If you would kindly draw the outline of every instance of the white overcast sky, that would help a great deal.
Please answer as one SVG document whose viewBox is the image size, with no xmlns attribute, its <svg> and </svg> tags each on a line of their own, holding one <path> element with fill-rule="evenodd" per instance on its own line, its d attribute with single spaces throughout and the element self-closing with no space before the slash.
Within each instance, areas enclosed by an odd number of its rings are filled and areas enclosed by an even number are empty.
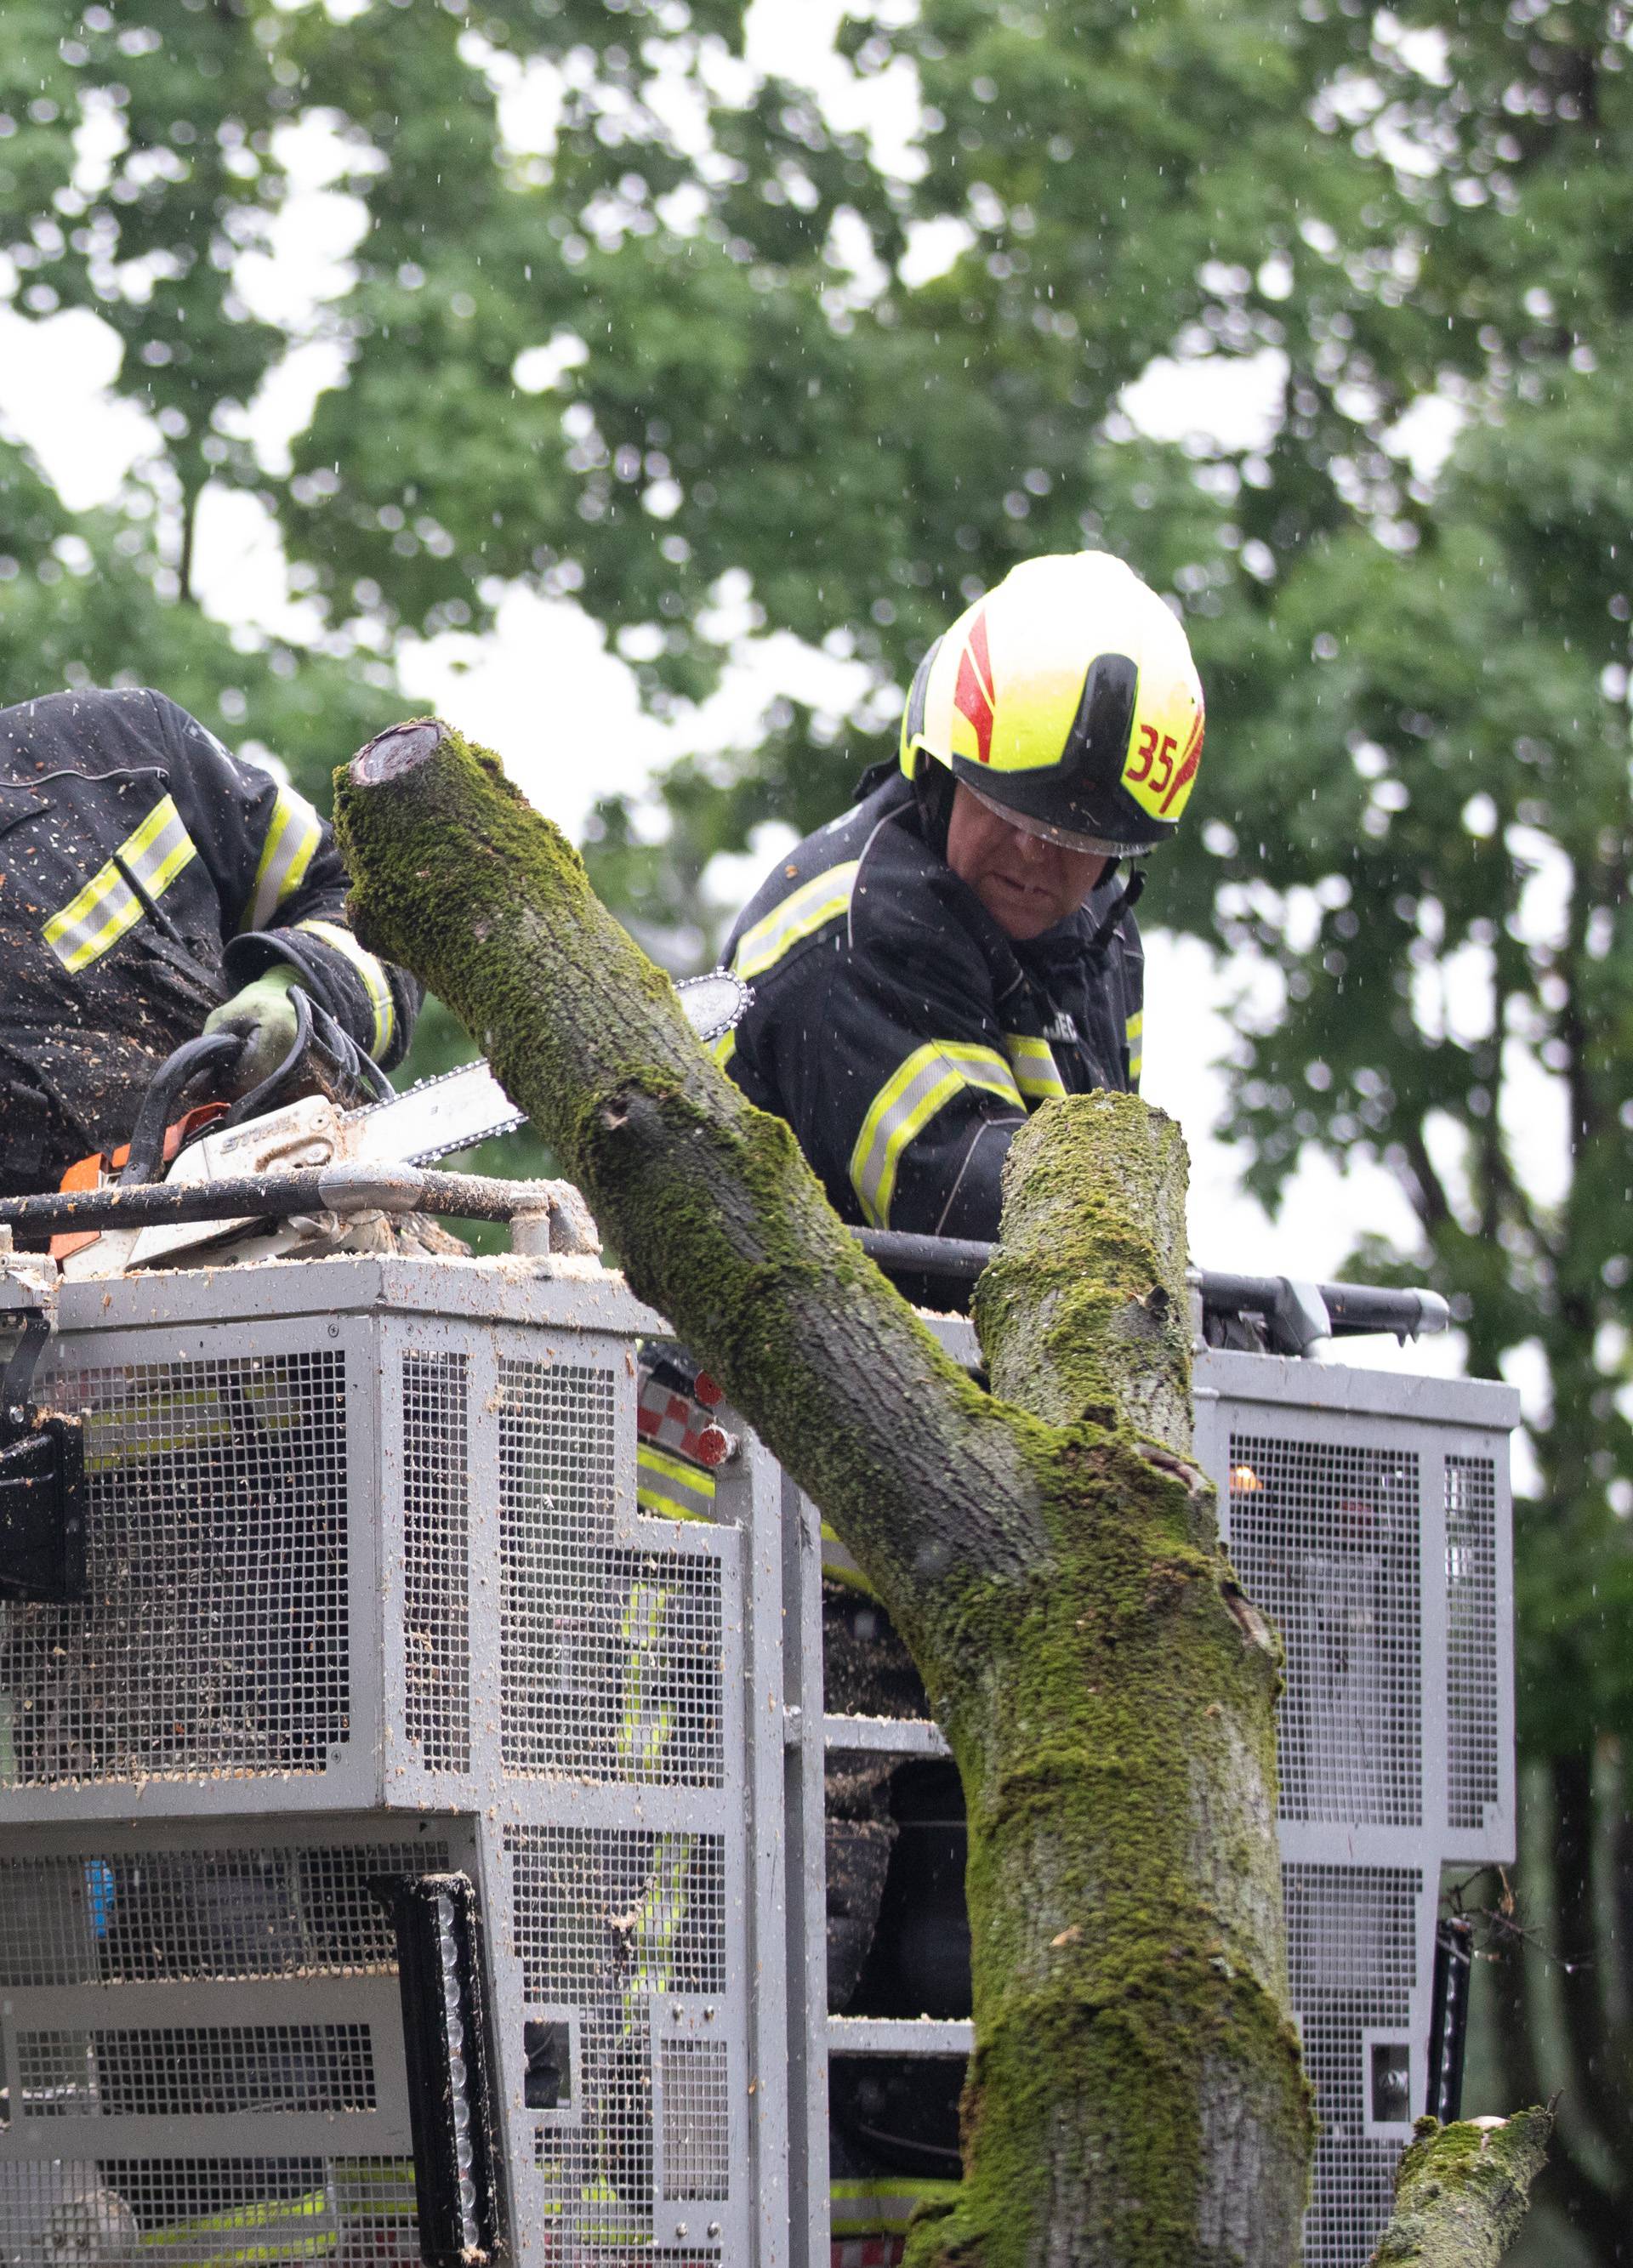
<svg viewBox="0 0 1633 2268">
<path fill-rule="evenodd" d="M 629 670 L 607 651 L 602 631 L 576 608 L 516 593 L 506 601 L 489 637 L 448 637 L 410 652 L 403 670 L 408 691 L 499 751 L 536 805 L 576 836 L 593 795 L 639 785 L 676 748 L 742 741 L 772 690 L 789 689 L 821 704 L 844 707 L 848 680 L 843 666 L 781 637 L 759 642 L 704 712 L 669 729 L 640 713 Z M 1192 1249 L 1201 1265 L 1312 1278 L 1333 1274 L 1360 1229 L 1378 1230 L 1409 1250 L 1416 1246 L 1409 1211 L 1392 1177 L 1376 1167 L 1348 1174 L 1313 1160 L 1296 1174 L 1275 1225 L 1241 1190 L 1234 1155 L 1214 1138 L 1224 1092 L 1217 1066 L 1230 1043 L 1230 1005 L 1245 975 L 1216 961 L 1198 942 L 1163 934 L 1160 860 L 1145 899 L 1149 960 L 1144 1093 L 1181 1121 L 1192 1148 Z M 74 507 L 108 498 L 152 439 L 139 414 L 108 399 L 118 356 L 114 337 L 86 312 L 29 322 L 0 304 L 0 431 L 28 442 Z M 902 84 L 856 87 L 830 49 L 844 0 L 755 0 L 749 17 L 750 62 L 816 84 L 843 123 L 872 130 L 882 157 L 901 160 L 913 114 Z M 275 534 L 251 499 L 209 491 L 198 529 L 196 577 L 204 605 L 224 621 L 299 630 Z M 323 151 L 313 146 L 313 188 L 283 216 L 274 254 L 249 281 L 267 313 L 299 311 L 336 288 L 355 234 L 358 208 L 321 187 Z M 1175 438 L 1201 423 L 1224 441 L 1245 441 L 1261 430 L 1279 395 L 1280 372 L 1275 357 L 1212 371 L 1203 400 L 1171 367 L 1155 369 L 1124 401 L 1145 429 Z M 260 407 L 257 437 L 270 453 L 300 425 L 329 368 L 321 348 L 300 354 Z M 1447 1369 L 1459 1359 L 1457 1341 L 1408 1351 L 1370 1340 L 1345 1351 L 1370 1360 Z M 772 836 L 720 878 L 721 896 L 746 895 L 780 847 Z M 553 691 L 548 747 L 537 737 L 533 689 L 547 659 Z M 1228 770 L 1231 751 L 1222 735 L 1210 736 L 1208 769 L 1216 780 Z M 920 262 L 940 265 L 956 247 L 945 237 L 916 248 Z M 1439 453 L 1449 436 L 1430 419 L 1423 453 Z M 563 751 L 594 747 L 595 767 Z M 40 688 L 7 688 L 12 700 Z"/>
</svg>

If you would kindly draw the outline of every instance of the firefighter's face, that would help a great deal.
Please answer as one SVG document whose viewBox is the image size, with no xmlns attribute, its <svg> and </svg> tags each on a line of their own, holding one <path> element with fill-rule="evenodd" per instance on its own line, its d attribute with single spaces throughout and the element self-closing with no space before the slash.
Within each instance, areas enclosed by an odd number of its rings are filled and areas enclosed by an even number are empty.
<svg viewBox="0 0 1633 2268">
<path fill-rule="evenodd" d="M 1034 939 L 1065 920 L 1082 906 L 1111 863 L 1105 857 L 1057 845 L 1016 827 L 959 784 L 956 787 L 948 836 L 947 862 L 1009 938 L 1020 941 Z"/>
</svg>

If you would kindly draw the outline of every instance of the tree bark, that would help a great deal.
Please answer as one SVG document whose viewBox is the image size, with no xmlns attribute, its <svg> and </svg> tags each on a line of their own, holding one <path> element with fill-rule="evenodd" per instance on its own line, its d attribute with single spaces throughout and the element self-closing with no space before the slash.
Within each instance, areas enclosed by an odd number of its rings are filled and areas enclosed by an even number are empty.
<svg viewBox="0 0 1633 2268">
<path fill-rule="evenodd" d="M 1496 2268 L 1525 2217 L 1530 2187 L 1543 2169 L 1554 2121 L 1550 2111 L 1537 2106 L 1504 2120 L 1483 2119 L 1441 2126 L 1431 2117 L 1420 2120 L 1397 2177 L 1395 2212 L 1383 2242 L 1373 2256 L 1371 2268 Z"/>
<path fill-rule="evenodd" d="M 1278 1651 L 1220 1555 L 1209 1488 L 1189 1462 L 1182 1145 L 1172 1124 L 1131 1097 L 1097 1095 L 1046 1107 L 1016 1139 L 1007 1180 L 1004 1248 L 980 1289 L 977 1319 L 997 1392 L 985 1394 L 950 1362 L 840 1225 L 783 1124 L 754 1110 L 694 1042 L 668 983 L 595 899 L 575 853 L 506 783 L 497 762 L 432 722 L 381 735 L 337 777 L 336 824 L 357 885 L 352 914 L 366 942 L 406 963 L 458 1012 L 617 1243 L 636 1292 L 664 1314 L 855 1555 L 910 1647 L 957 1762 L 967 1800 L 976 2046 L 964 2110 L 965 2180 L 953 2211 L 913 2230 L 912 2260 L 1031 2268 L 1286 2268 L 1297 2257 L 1313 2132 L 1289 2010 L 1275 1825 L 1274 1723 Z"/>
</svg>

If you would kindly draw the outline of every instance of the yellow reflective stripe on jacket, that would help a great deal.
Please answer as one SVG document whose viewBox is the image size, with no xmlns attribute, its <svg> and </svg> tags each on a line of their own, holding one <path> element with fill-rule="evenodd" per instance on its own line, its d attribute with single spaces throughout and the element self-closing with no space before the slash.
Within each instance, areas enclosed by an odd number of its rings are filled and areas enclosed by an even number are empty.
<svg viewBox="0 0 1633 2268">
<path fill-rule="evenodd" d="M 962 2191 L 958 2181 L 884 2175 L 873 2179 L 834 2180 L 830 2183 L 831 2233 L 834 2238 L 904 2234 L 913 2210 L 924 2205 L 956 2205 Z"/>
<path fill-rule="evenodd" d="M 1067 1091 L 1059 1073 L 1058 1066 L 1048 1042 L 1040 1037 L 1007 1032 L 1002 1035 L 1003 1049 L 1010 1064 L 1022 1096 L 1030 1103 L 1065 1095 Z"/>
<path fill-rule="evenodd" d="M 296 930 L 311 933 L 342 954 L 356 969 L 366 989 L 373 1016 L 373 1028 L 370 1053 L 381 1057 L 390 1043 L 395 1027 L 395 1006 L 389 983 L 381 962 L 366 952 L 347 929 L 338 924 L 314 917 L 296 924 Z"/>
<path fill-rule="evenodd" d="M 1023 1111 L 1023 1099 L 1009 1064 L 995 1050 L 978 1044 L 942 1042 L 927 1043 L 915 1050 L 887 1080 L 870 1106 L 852 1152 L 849 1175 L 868 1220 L 876 1227 L 887 1227 L 898 1167 L 905 1151 L 936 1113 L 962 1089 L 983 1088 Z"/>
<path fill-rule="evenodd" d="M 314 807 L 292 788 L 281 785 L 262 847 L 251 896 L 239 925 L 240 931 L 258 931 L 266 927 L 278 906 L 298 891 L 321 843 L 321 823 Z"/>
<path fill-rule="evenodd" d="M 733 958 L 733 969 L 743 978 L 750 979 L 767 971 L 794 946 L 848 910 L 861 861 L 852 859 L 819 873 L 802 884 L 742 935 Z"/>
<path fill-rule="evenodd" d="M 121 861 L 147 898 L 157 901 L 197 853 L 172 797 L 166 796 L 71 901 L 47 921 L 42 931 L 45 940 L 67 971 L 78 972 L 101 957 L 143 917 L 143 901 L 121 871 Z"/>
<path fill-rule="evenodd" d="M 1143 1012 L 1142 1011 L 1127 1020 L 1126 1036 L 1129 1057 L 1129 1078 L 1137 1086 L 1142 1065 L 1142 1045 Z"/>
<path fill-rule="evenodd" d="M 723 1071 L 727 1070 L 736 1046 L 736 1031 L 734 1026 L 709 1044 L 706 1050 L 717 1066 Z"/>
<path fill-rule="evenodd" d="M 639 1440 L 637 1450 L 637 1503 L 642 1511 L 656 1516 L 691 1521 L 712 1519 L 716 1491 L 715 1476 L 706 1469 L 668 1453 L 647 1440 Z"/>
</svg>

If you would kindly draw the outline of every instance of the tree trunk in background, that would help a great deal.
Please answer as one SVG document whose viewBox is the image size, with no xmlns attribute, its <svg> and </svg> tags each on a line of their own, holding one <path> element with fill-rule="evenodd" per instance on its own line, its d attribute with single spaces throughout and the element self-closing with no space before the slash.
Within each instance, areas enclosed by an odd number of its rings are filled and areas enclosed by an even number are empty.
<svg viewBox="0 0 1633 2268">
<path fill-rule="evenodd" d="M 454 1007 L 623 1252 L 632 1287 L 666 1315 L 855 1555 L 912 1650 L 966 1791 L 977 2046 L 966 2101 L 966 2182 L 953 2210 L 913 2232 L 913 2259 L 1036 2268 L 1288 2268 L 1297 2255 L 1312 2124 L 1288 2007 L 1274 1803 L 1275 1646 L 1219 1554 L 1210 1490 L 1189 1462 L 1182 1145 L 1171 1124 L 1130 1097 L 1083 1097 L 1041 1110 L 1013 1146 L 1001 1253 L 981 1289 L 978 1321 L 1000 1398 L 982 1393 L 942 1351 L 839 1223 L 783 1125 L 753 1110 L 696 1045 L 666 981 L 593 897 L 576 854 L 505 782 L 498 762 L 426 724 L 381 735 L 337 778 L 337 822 L 358 887 L 353 913 L 368 944 L 403 961 Z"/>
<path fill-rule="evenodd" d="M 1496 1945 L 1494 2011 L 1497 2065 L 1507 2100 L 1520 2102 L 1542 2099 L 1544 2055 L 1555 2076 L 1563 2061 L 1565 2075 L 1550 2161 L 1535 2199 L 1557 2210 L 1592 2251 L 1599 2268 L 1625 2268 L 1633 2259 L 1633 2085 L 1628 2074 L 1622 2000 L 1629 1986 L 1629 1948 L 1618 1927 L 1627 1891 L 1614 1886 L 1608 1933 L 1599 1924 L 1598 1868 L 1607 1852 L 1619 1864 L 1625 1846 L 1619 1806 L 1627 1794 L 1619 1773 L 1615 1782 L 1617 1810 L 1605 1830 L 1591 1757 L 1565 1756 L 1529 1778 L 1523 1794 L 1524 1813 L 1543 1812 L 1544 1825 L 1526 1830 L 1521 1860 L 1507 1875 L 1516 1898 L 1515 1928 Z"/>
</svg>

